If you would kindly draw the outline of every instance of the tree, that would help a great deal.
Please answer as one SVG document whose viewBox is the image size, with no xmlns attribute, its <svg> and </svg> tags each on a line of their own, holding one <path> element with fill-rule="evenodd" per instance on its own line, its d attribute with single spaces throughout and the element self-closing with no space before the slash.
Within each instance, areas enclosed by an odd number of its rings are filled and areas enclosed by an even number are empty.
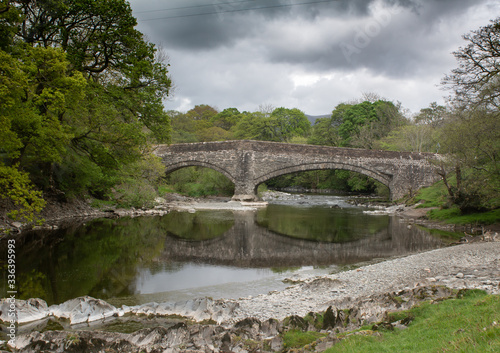
<svg viewBox="0 0 500 353">
<path fill-rule="evenodd" d="M 304 137 L 308 136 L 311 128 L 310 123 L 304 113 L 298 109 L 276 108 L 268 117 L 268 113 L 256 112 L 252 113 L 246 112 L 242 113 L 238 122 L 233 128 L 233 134 L 236 139 L 246 139 L 281 142 L 288 142 L 294 137 L 300 136 Z"/>
<path fill-rule="evenodd" d="M 239 110 L 235 108 L 226 108 L 221 112 L 212 117 L 211 121 L 215 127 L 218 127 L 228 131 L 237 124 L 239 120 L 243 117 Z"/>
<path fill-rule="evenodd" d="M 379 148 L 387 150 L 397 151 L 420 152 L 436 152 L 436 144 L 432 143 L 433 139 L 432 137 L 434 131 L 431 126 L 427 125 L 408 124 L 392 130 L 387 136 L 379 141 L 376 145 Z"/>
<path fill-rule="evenodd" d="M 463 213 L 482 209 L 500 207 L 500 171 L 498 165 L 500 154 L 500 46 L 500 17 L 488 25 L 463 36 L 469 44 L 454 53 L 459 66 L 443 79 L 443 84 L 452 91 L 453 95 L 450 99 L 454 109 L 449 115 L 444 123 L 440 137 L 443 147 L 443 152 L 447 153 L 447 158 L 441 166 L 440 174 L 448 190 L 450 202 L 460 208 Z"/>
<path fill-rule="evenodd" d="M 186 113 L 187 117 L 195 121 L 210 121 L 213 117 L 217 115 L 218 113 L 216 109 L 208 105 L 202 104 L 204 105 L 197 105 Z"/>
<path fill-rule="evenodd" d="M 416 115 L 414 119 L 416 124 L 424 124 L 429 125 L 433 128 L 437 128 L 441 126 L 445 120 L 448 114 L 448 109 L 444 106 L 439 106 L 436 102 L 432 102 L 428 108 L 424 108 L 420 110 L 420 112 Z"/>
<path fill-rule="evenodd" d="M 296 108 L 290 109 L 281 107 L 274 110 L 271 114 L 270 118 L 274 126 L 274 135 L 277 140 L 281 142 L 288 142 L 293 136 L 307 136 L 311 130 L 311 126 L 309 121 L 303 112 Z"/>
<path fill-rule="evenodd" d="M 317 124 L 313 129 L 313 135 L 311 142 L 317 144 L 333 145 L 344 147 L 354 147 L 370 149 L 374 147 L 376 141 L 386 136 L 393 129 L 404 124 L 405 119 L 400 112 L 400 107 L 395 105 L 391 102 L 379 100 L 374 102 L 365 101 L 360 103 L 353 104 L 341 103 L 333 110 L 330 118 L 320 119 Z"/>
<path fill-rule="evenodd" d="M 265 130 L 269 118 L 265 117 L 260 113 L 253 113 L 246 112 L 242 113 L 243 116 L 233 128 L 233 136 L 237 139 L 260 140 L 264 140 L 270 135 L 268 131 Z"/>
<path fill-rule="evenodd" d="M 482 111 L 475 109 L 471 111 L 457 111 L 449 117 L 439 136 L 443 146 L 443 152 L 447 154 L 447 159 L 442 165 L 439 173 L 448 190 L 451 203 L 456 205 L 465 213 L 500 206 L 500 169 L 498 163 L 500 155 L 500 115 L 496 112 Z"/>
<path fill-rule="evenodd" d="M 121 121 L 127 123 L 135 121 L 147 128 L 156 142 L 168 142 L 170 131 L 169 120 L 163 109 L 162 99 L 169 93 L 171 81 L 168 75 L 168 65 L 158 61 L 157 51 L 154 45 L 146 41 L 141 33 L 134 28 L 137 24 L 129 4 L 123 0 L 82 0 L 68 1 L 60 0 L 44 1 L 40 0 L 34 1 L 12 1 L 23 15 L 23 20 L 17 33 L 17 39 L 33 46 L 40 46 L 46 48 L 57 47 L 66 53 L 66 57 L 73 69 L 82 73 L 89 81 L 103 88 L 92 94 L 106 95 L 116 108 L 120 109 Z"/>
<path fill-rule="evenodd" d="M 439 152 L 440 145 L 439 142 L 439 130 L 444 124 L 449 114 L 447 107 L 437 105 L 434 101 L 428 108 L 424 108 L 415 116 L 413 120 L 401 121 L 401 125 L 396 127 L 389 132 L 388 135 L 376 143 L 377 148 L 398 151 L 421 152 Z"/>
<path fill-rule="evenodd" d="M 324 118 L 320 118 L 316 120 L 313 126 L 311 135 L 308 140 L 308 143 L 316 145 L 339 146 L 341 139 L 338 133 L 338 125 L 332 118 L 326 117 Z"/>
<path fill-rule="evenodd" d="M 163 100 L 170 90 L 171 83 L 168 73 L 168 65 L 160 61 L 155 46 L 147 42 L 135 28 L 136 22 L 128 3 L 123 0 L 33 0 L 16 1 L 3 1 L 0 5 L 0 118 L 1 157 L 0 166 L 17 170 L 18 179 L 27 175 L 41 191 L 68 195 L 88 192 L 99 197 L 108 197 L 114 185 L 130 179 L 126 167 L 150 156 L 148 145 L 152 142 L 170 142 L 170 119 L 163 109 Z M 27 183 L 23 181 L 25 190 L 31 190 Z"/>
<path fill-rule="evenodd" d="M 453 53 L 458 62 L 458 68 L 454 69 L 451 74 L 445 76 L 442 82 L 444 86 L 450 89 L 454 94 L 453 99 L 455 103 L 463 107 L 471 108 L 479 106 L 482 106 L 488 109 L 498 110 L 500 107 L 500 84 L 499 75 L 500 69 L 499 65 L 500 55 L 500 16 L 488 25 L 463 36 L 463 39 L 468 42 L 467 46 L 461 48 Z"/>
</svg>

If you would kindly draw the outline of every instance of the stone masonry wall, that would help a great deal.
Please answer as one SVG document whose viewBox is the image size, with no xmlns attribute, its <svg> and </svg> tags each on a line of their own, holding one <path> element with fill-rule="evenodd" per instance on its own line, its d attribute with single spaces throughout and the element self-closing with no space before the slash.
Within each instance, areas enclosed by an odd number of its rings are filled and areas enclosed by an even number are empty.
<svg viewBox="0 0 500 353">
<path fill-rule="evenodd" d="M 187 166 L 201 166 L 211 168 L 220 172 L 230 179 L 235 185 L 235 194 L 234 199 L 245 200 L 256 200 L 256 189 L 259 184 L 277 176 L 300 171 L 324 169 L 343 169 L 358 172 L 371 177 L 390 187 L 392 199 L 397 199 L 408 193 L 414 192 L 421 187 L 431 184 L 438 179 L 430 160 L 436 158 L 435 154 L 369 150 L 323 146 L 303 145 L 244 140 L 240 141 L 230 141 L 167 145 L 158 145 L 155 153 L 162 158 L 168 173 Z"/>
</svg>

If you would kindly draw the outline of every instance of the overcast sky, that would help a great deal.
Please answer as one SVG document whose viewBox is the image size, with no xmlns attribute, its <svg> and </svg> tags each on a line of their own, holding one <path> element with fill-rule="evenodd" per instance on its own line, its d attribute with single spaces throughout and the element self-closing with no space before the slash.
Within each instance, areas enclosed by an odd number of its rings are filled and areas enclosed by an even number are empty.
<svg viewBox="0 0 500 353">
<path fill-rule="evenodd" d="M 169 58 L 171 76 L 175 86 L 174 94 L 165 103 L 166 109 L 185 112 L 199 104 L 208 104 L 220 110 L 231 107 L 249 111 L 257 111 L 260 105 L 271 105 L 275 107 L 297 108 L 310 115 L 330 114 L 337 104 L 361 98 L 363 93 L 376 93 L 390 101 L 400 101 L 404 107 L 415 113 L 435 101 L 443 105 L 447 92 L 438 87 L 442 77 L 457 65 L 452 52 L 465 45 L 462 35 L 485 25 L 500 14 L 500 1 L 494 0 L 246 0 L 129 0 L 138 23 L 138 29 L 165 51 Z"/>
</svg>

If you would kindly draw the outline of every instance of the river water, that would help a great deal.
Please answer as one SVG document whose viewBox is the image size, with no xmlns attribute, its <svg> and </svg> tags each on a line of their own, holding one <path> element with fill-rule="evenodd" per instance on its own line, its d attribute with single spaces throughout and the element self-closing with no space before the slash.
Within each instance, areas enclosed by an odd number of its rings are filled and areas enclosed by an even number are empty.
<svg viewBox="0 0 500 353">
<path fill-rule="evenodd" d="M 311 195 L 289 200 L 274 200 L 267 207 L 254 211 L 235 211 L 221 210 L 189 212 L 173 212 L 161 217 L 145 217 L 113 219 L 100 219 L 58 230 L 30 232 L 17 238 L 16 251 L 16 268 L 19 299 L 37 297 L 46 300 L 49 305 L 63 302 L 79 296 L 88 295 L 105 300 L 116 306 L 141 304 L 153 301 L 162 302 L 185 300 L 198 297 L 237 298 L 283 289 L 288 285 L 285 279 L 299 277 L 305 274 L 329 274 L 364 263 L 445 246 L 442 240 L 434 237 L 425 230 L 394 216 L 366 213 L 367 209 L 351 206 L 344 197 Z M 2 254 L 6 254 L 6 242 L 1 242 Z M 1 296 L 6 297 L 7 288 L 3 286 Z"/>
</svg>

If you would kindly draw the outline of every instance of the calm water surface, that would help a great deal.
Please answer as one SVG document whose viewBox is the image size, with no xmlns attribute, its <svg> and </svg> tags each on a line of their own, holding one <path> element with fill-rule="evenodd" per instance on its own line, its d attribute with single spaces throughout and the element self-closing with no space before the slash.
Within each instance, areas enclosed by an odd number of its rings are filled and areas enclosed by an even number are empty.
<svg viewBox="0 0 500 353">
<path fill-rule="evenodd" d="M 233 298 L 264 293 L 285 288 L 283 279 L 300 274 L 324 274 L 338 271 L 348 265 L 411 253 L 443 246 L 442 241 L 431 236 L 428 232 L 392 216 L 365 214 L 366 209 L 349 206 L 343 198 L 332 196 L 307 196 L 298 201 L 277 201 L 255 212 L 201 211 L 194 213 L 174 212 L 162 217 L 147 217 L 97 220 L 84 224 L 54 231 L 32 232 L 17 238 L 17 265 L 18 298 L 40 297 L 50 304 L 58 303 L 83 295 L 104 299 L 115 305 L 132 305 L 155 301 L 159 302 L 185 300 L 202 296 Z M 6 254 L 6 243 L 0 243 L 2 254 Z M 2 287 L 3 297 L 7 289 Z"/>
</svg>

